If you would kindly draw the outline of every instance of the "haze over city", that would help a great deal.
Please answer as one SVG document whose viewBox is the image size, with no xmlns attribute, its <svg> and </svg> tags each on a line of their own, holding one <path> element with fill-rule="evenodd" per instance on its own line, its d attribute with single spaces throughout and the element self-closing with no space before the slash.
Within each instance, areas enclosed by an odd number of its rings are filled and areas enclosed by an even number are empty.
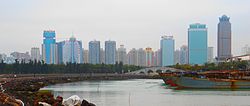
<svg viewBox="0 0 250 106">
<path fill-rule="evenodd" d="M 232 51 L 233 55 L 237 55 L 241 54 L 241 49 L 245 44 L 250 44 L 248 40 L 250 31 L 246 28 L 250 28 L 250 6 L 249 8 L 250 1 L 246 0 L 234 1 L 236 0 L 191 0 L 187 1 L 183 0 L 107 0 L 76 0 L 72 1 L 62 0 L 38 0 L 40 1 L 24 0 L 20 1 L 14 0 L 12 1 L 2 1 L 0 5 L 0 37 L 0 53 L 9 53 L 14 51 L 18 51 L 22 52 L 29 51 L 31 47 L 41 47 L 43 37 L 43 30 L 51 29 L 56 31 L 56 36 L 58 41 L 65 40 L 69 38 L 73 35 L 79 40 L 83 41 L 83 48 L 88 50 L 88 42 L 95 39 L 101 41 L 101 46 L 104 47 L 104 41 L 109 40 L 113 40 L 117 42 L 117 45 L 124 44 L 127 49 L 136 48 L 142 48 L 151 47 L 155 50 L 159 49 L 161 36 L 166 35 L 174 36 L 176 49 L 183 45 L 187 45 L 187 32 L 189 24 L 196 23 L 202 23 L 207 25 L 208 29 L 208 46 L 212 46 L 215 48 L 214 53 L 216 57 L 217 39 L 217 25 L 219 21 L 219 17 L 225 14 L 230 17 L 230 21 L 232 24 Z"/>
</svg>

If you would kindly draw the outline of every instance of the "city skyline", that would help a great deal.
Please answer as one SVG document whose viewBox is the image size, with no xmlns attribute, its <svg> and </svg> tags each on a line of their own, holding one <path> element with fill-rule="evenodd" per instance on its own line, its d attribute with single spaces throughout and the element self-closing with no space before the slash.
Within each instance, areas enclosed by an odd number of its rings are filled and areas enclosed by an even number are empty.
<svg viewBox="0 0 250 106">
<path fill-rule="evenodd" d="M 225 0 L 220 1 L 214 0 L 205 0 L 201 1 L 193 0 L 189 1 L 179 0 L 155 0 L 143 0 L 133 1 L 129 0 L 125 1 L 120 0 L 116 1 L 111 0 L 103 1 L 75 0 L 77 1 L 50 1 L 46 0 L 40 1 L 35 1 L 25 0 L 21 2 L 15 0 L 13 1 L 3 1 L 0 5 L 0 13 L 3 14 L 0 18 L 0 28 L 2 29 L 0 32 L 1 39 L 0 46 L 0 53 L 6 53 L 8 54 L 14 51 L 18 51 L 22 52 L 29 51 L 31 47 L 39 47 L 43 40 L 40 38 L 41 32 L 45 29 L 51 29 L 56 30 L 58 41 L 64 40 L 74 34 L 77 38 L 83 42 L 84 48 L 88 48 L 87 43 L 94 39 L 100 40 L 102 44 L 105 41 L 110 39 L 116 41 L 118 45 L 124 44 L 128 50 L 135 48 L 145 48 L 149 46 L 154 50 L 159 49 L 159 40 L 160 36 L 169 35 L 174 35 L 176 42 L 176 48 L 187 44 L 187 34 L 186 29 L 189 24 L 198 22 L 206 24 L 208 28 L 208 46 L 215 47 L 213 51 L 217 52 L 217 28 L 218 18 L 224 14 L 230 17 L 230 21 L 232 24 L 232 47 L 233 55 L 239 55 L 243 46 L 250 43 L 246 39 L 250 39 L 250 36 L 246 36 L 250 33 L 246 28 L 250 27 L 250 23 L 248 20 L 250 17 L 249 12 L 250 8 L 248 5 L 250 1 L 242 0 L 243 1 Z M 143 42 L 137 42 L 140 38 L 145 38 Z M 22 39 L 16 39 L 21 36 L 22 36 Z M 100 46 L 104 49 L 104 44 Z M 126 9 L 126 7 L 131 7 L 130 9 Z M 12 42 L 9 41 L 10 38 Z"/>
</svg>

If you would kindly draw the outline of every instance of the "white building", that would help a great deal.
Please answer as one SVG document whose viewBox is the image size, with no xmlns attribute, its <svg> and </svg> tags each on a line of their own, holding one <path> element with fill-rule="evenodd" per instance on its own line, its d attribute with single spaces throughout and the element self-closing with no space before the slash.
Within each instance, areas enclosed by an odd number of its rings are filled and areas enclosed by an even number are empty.
<svg viewBox="0 0 250 106">
<path fill-rule="evenodd" d="M 137 65 L 140 66 L 146 66 L 146 52 L 141 48 L 137 50 L 137 56 L 138 54 L 137 59 L 138 57 Z"/>
<path fill-rule="evenodd" d="M 126 47 L 125 49 L 124 45 L 120 45 L 120 48 L 118 48 L 117 53 L 116 59 L 117 58 L 116 60 L 118 63 L 121 62 L 124 64 L 127 64 L 127 56 Z"/>
<path fill-rule="evenodd" d="M 31 48 L 31 60 L 36 61 L 34 60 L 40 61 L 41 56 L 40 53 L 40 49 L 36 47 L 32 47 L 34 48 Z"/>
<path fill-rule="evenodd" d="M 68 40 L 64 42 L 66 43 L 63 45 L 63 63 L 68 63 L 66 62 L 75 63 L 83 63 L 83 56 L 82 43 L 81 41 L 77 41 L 76 38 L 72 37 Z"/>
<path fill-rule="evenodd" d="M 214 47 L 208 47 L 208 55 L 207 59 L 208 57 L 208 62 L 210 63 L 214 62 L 213 48 Z"/>
</svg>

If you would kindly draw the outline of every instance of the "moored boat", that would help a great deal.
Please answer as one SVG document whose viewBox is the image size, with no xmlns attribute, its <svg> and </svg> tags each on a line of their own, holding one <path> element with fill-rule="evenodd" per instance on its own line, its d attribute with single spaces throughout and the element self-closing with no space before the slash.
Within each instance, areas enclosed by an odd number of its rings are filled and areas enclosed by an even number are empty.
<svg viewBox="0 0 250 106">
<path fill-rule="evenodd" d="M 171 86 L 172 85 L 177 86 L 177 88 L 182 89 L 250 89 L 250 83 L 249 76 L 249 72 L 235 71 L 210 71 L 206 72 L 203 72 L 199 73 L 195 72 L 175 73 L 162 73 L 161 72 L 160 77 L 161 75 L 165 83 Z"/>
</svg>

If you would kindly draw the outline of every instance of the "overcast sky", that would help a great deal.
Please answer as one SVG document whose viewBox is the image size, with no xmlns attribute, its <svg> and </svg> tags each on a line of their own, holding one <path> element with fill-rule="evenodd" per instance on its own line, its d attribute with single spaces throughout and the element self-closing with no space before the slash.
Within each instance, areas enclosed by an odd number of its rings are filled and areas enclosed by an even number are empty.
<svg viewBox="0 0 250 106">
<path fill-rule="evenodd" d="M 215 54 L 217 50 L 217 30 L 218 18 L 224 14 L 228 15 L 232 24 L 233 50 L 233 54 L 237 55 L 241 53 L 241 48 L 245 45 L 250 43 L 250 0 L 0 0 L 0 53 L 9 53 L 13 51 L 17 51 L 21 52 L 30 51 L 30 47 L 41 47 L 43 30 L 51 29 L 56 31 L 56 35 L 57 41 L 65 40 L 73 35 L 79 40 L 83 41 L 83 45 L 84 49 L 88 49 L 88 42 L 95 39 L 101 41 L 101 46 L 104 47 L 104 40 L 113 40 L 117 41 L 117 48 L 120 44 L 124 44 L 127 49 L 136 48 L 142 48 L 151 47 L 155 50 L 159 49 L 161 36 L 166 35 L 174 36 L 176 48 L 177 49 L 182 45 L 187 45 L 187 33 L 188 25 L 194 23 L 203 23 L 207 25 L 208 29 L 208 45 L 215 47 Z"/>
</svg>

